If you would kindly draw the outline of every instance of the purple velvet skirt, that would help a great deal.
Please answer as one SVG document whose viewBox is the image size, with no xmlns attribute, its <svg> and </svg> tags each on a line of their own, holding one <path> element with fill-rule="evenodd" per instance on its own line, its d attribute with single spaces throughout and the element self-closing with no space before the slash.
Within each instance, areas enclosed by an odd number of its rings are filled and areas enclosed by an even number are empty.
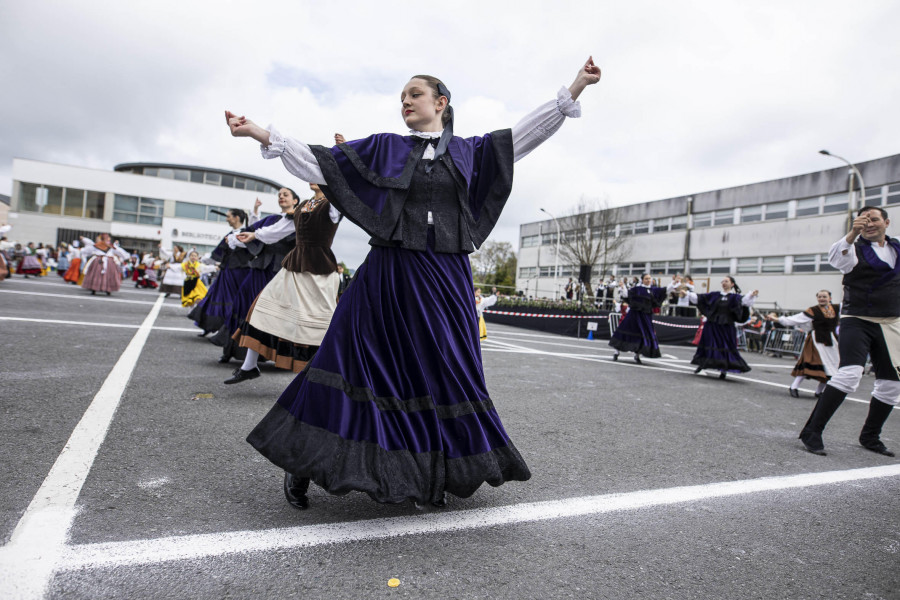
<svg viewBox="0 0 900 600">
<path fill-rule="evenodd" d="M 202 301 L 197 304 L 190 312 L 188 316 L 196 325 L 206 332 L 217 331 L 226 323 L 230 321 L 234 306 L 234 300 L 241 284 L 248 275 L 250 268 L 237 268 L 235 269 L 224 269 L 219 272 Z"/>
<path fill-rule="evenodd" d="M 506 433 L 485 386 L 468 256 L 416 251 L 390 247 L 373 247 L 345 294 L 341 298 L 319 350 L 248 437 L 248 442 L 277 466 L 300 477 L 307 477 L 333 495 L 361 490 L 378 502 L 393 503 L 411 499 L 419 502 L 438 501 L 445 491 L 466 498 L 485 482 L 496 487 L 509 480 L 528 480 L 531 473 Z"/>
<path fill-rule="evenodd" d="M 733 323 L 725 324 L 718 324 L 708 320 L 704 324 L 696 353 L 690 363 L 706 369 L 735 372 L 749 372 L 751 369 L 741 357 L 737 348 L 737 333 Z"/>
<path fill-rule="evenodd" d="M 619 324 L 610 341 L 609 345 L 621 352 L 634 352 L 650 358 L 659 358 L 661 354 L 652 321 L 652 314 L 630 310 Z"/>
</svg>

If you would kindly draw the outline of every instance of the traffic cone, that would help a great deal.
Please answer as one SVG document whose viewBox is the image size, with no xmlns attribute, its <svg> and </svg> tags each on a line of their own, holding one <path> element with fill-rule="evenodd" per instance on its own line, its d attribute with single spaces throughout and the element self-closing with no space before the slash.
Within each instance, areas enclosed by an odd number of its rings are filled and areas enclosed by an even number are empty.
<svg viewBox="0 0 900 600">
<path fill-rule="evenodd" d="M 589 331 L 586 339 L 589 340 L 593 340 L 593 330 Z"/>
</svg>

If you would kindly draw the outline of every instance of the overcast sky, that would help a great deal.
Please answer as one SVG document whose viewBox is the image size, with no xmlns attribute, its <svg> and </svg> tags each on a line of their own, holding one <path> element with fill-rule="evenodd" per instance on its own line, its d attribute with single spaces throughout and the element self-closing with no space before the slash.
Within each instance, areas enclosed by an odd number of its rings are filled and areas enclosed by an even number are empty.
<svg viewBox="0 0 900 600">
<path fill-rule="evenodd" d="M 543 219 L 540 206 L 562 215 L 584 197 L 622 205 L 777 178 L 839 166 L 816 152 L 823 147 L 857 162 L 900 153 L 900 3 L 889 1 L 705 1 L 405 2 L 384 1 L 196 2 L 191 0 L 138 2 L 0 0 L 0 112 L 5 120 L 0 139 L 0 193 L 10 194 L 13 156 L 107 170 L 120 162 L 155 161 L 200 165 L 252 173 L 303 189 L 277 160 L 263 161 L 253 141 L 230 138 L 222 116 L 226 107 L 309 143 L 328 144 L 335 130 L 352 139 L 383 131 L 406 133 L 399 112 L 399 92 L 412 74 L 427 73 L 441 77 L 453 94 L 457 135 L 470 136 L 509 126 L 570 82 L 589 54 L 603 70 L 602 81 L 582 95 L 583 118 L 567 122 L 556 136 L 516 165 L 513 195 L 491 239 L 517 242 L 519 224 Z M 365 257 L 365 234 L 344 222 L 335 243 L 336 254 L 353 267 Z"/>
</svg>

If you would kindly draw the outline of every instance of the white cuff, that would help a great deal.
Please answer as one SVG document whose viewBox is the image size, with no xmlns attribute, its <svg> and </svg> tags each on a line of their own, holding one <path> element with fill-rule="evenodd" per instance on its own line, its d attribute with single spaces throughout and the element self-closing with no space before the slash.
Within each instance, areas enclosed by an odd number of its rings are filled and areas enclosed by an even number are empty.
<svg viewBox="0 0 900 600">
<path fill-rule="evenodd" d="M 276 130 L 274 126 L 270 124 L 268 128 L 269 132 L 269 146 L 260 145 L 262 157 L 266 159 L 278 158 L 283 154 L 285 147 L 285 138 Z"/>
<path fill-rule="evenodd" d="M 557 92 L 557 108 L 562 115 L 571 118 L 577 118 L 581 117 L 581 106 L 579 102 L 572 99 L 571 92 L 564 86 Z"/>
</svg>

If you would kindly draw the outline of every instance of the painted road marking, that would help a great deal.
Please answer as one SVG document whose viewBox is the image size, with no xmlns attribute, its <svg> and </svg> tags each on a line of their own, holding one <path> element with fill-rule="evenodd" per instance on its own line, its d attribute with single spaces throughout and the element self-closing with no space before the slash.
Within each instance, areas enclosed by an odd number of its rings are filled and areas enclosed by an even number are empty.
<svg viewBox="0 0 900 600">
<path fill-rule="evenodd" d="M 42 597 L 64 551 L 69 530 L 76 515 L 75 503 L 109 428 L 124 391 L 137 364 L 142 350 L 163 304 L 164 297 L 160 296 L 111 371 L 83 415 L 41 486 L 14 530 L 9 543 L 0 550 L 0 598 L 38 599 Z"/>
<path fill-rule="evenodd" d="M 14 317 L 8 317 L 0 316 L 0 321 L 16 321 L 51 324 L 68 325 L 82 326 L 101 327 L 124 328 L 137 329 L 141 327 L 140 325 L 111 323 L 91 322 L 60 320 Z M 151 329 L 155 331 L 176 331 L 194 333 L 198 332 L 198 328 L 185 328 L 158 326 L 153 326 Z"/>
<path fill-rule="evenodd" d="M 600 495 L 453 512 L 434 512 L 421 515 L 263 530 L 177 536 L 147 540 L 75 545 L 66 549 L 58 565 L 59 570 L 70 571 L 84 569 L 122 567 L 215 557 L 233 554 L 302 548 L 415 535 L 425 535 L 628 511 L 764 492 L 797 489 L 900 476 L 900 464 L 877 467 L 772 477 L 615 494 Z"/>
</svg>

